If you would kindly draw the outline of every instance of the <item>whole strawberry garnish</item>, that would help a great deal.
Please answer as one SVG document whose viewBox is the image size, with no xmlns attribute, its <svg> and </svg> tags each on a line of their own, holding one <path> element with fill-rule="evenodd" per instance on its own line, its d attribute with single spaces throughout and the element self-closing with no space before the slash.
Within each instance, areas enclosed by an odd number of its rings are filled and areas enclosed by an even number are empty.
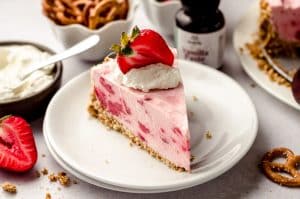
<svg viewBox="0 0 300 199">
<path fill-rule="evenodd" d="M 37 152 L 35 143 L 31 128 L 27 122 L 23 119 L 19 117 L 13 116 L 6 116 L 0 119 L 0 168 L 12 171 L 21 172 L 27 171 L 33 167 L 37 160 Z"/>
<path fill-rule="evenodd" d="M 121 71 L 125 74 L 130 70 L 134 68 L 138 68 L 143 67 L 150 64 L 162 63 L 166 65 L 172 66 L 174 61 L 174 56 L 164 39 L 156 32 L 152 30 L 148 29 L 138 30 L 140 29 L 135 25 L 130 36 L 123 32 L 121 36 L 120 45 L 114 44 L 111 49 L 117 53 L 117 61 Z"/>
</svg>

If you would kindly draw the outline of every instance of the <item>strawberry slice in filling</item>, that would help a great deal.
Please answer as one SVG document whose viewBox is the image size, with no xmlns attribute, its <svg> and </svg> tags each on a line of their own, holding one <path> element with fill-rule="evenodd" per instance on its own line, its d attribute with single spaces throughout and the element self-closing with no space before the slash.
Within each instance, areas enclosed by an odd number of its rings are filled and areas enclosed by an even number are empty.
<svg viewBox="0 0 300 199">
<path fill-rule="evenodd" d="M 190 134 L 188 128 L 188 124 L 186 106 L 183 85 L 181 84 L 176 88 L 164 90 L 153 90 L 147 93 L 121 85 L 111 77 L 111 71 L 108 63 L 104 63 L 97 67 L 94 67 L 91 71 L 91 77 L 95 95 L 103 107 L 117 120 L 135 136 L 161 156 L 163 158 L 170 161 L 177 166 L 188 171 L 190 170 Z"/>
</svg>

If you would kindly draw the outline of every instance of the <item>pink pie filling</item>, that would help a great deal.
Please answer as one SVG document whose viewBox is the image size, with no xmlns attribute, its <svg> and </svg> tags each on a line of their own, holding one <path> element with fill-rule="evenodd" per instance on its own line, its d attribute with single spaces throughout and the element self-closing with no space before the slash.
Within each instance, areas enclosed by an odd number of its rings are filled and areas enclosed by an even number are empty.
<svg viewBox="0 0 300 199">
<path fill-rule="evenodd" d="M 136 136 L 140 138 L 144 142 L 151 148 L 162 156 L 178 166 L 190 171 L 190 134 L 188 129 L 188 125 L 185 98 L 182 84 L 176 88 L 173 89 L 152 91 L 147 93 L 128 88 L 107 77 L 111 72 L 107 64 L 103 63 L 100 67 L 96 67 L 91 70 L 91 77 L 95 92 L 97 98 L 106 109 L 110 113 L 120 122 Z"/>
<path fill-rule="evenodd" d="M 268 3 L 271 10 L 271 19 L 274 26 L 279 35 L 279 37 L 283 40 L 291 42 L 299 42 L 300 40 L 300 0 L 267 0 Z"/>
</svg>

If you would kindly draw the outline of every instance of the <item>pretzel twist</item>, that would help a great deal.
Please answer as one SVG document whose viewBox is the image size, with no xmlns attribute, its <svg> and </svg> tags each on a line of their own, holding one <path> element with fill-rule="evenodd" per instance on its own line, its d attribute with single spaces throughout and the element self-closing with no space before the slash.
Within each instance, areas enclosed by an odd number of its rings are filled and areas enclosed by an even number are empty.
<svg viewBox="0 0 300 199">
<path fill-rule="evenodd" d="M 123 19 L 126 18 L 127 14 L 127 12 L 129 8 L 128 0 L 119 0 L 119 6 L 120 4 L 119 11 L 120 9 L 119 18 Z"/>
<path fill-rule="evenodd" d="M 74 4 L 81 12 L 82 24 L 86 26 L 88 26 L 89 15 L 90 11 L 91 8 L 95 7 L 96 3 L 98 3 L 98 1 L 86 0 L 76 0 L 74 3 Z"/>
<path fill-rule="evenodd" d="M 91 29 L 95 29 L 99 28 L 108 23 L 114 20 L 125 19 L 127 15 L 129 7 L 128 0 L 42 0 L 43 13 L 56 23 L 62 25 L 75 24 L 81 24 L 86 26 Z"/>
<path fill-rule="evenodd" d="M 114 0 L 103 0 L 93 8 L 90 11 L 88 27 L 91 29 L 96 29 L 98 25 L 99 26 L 100 26 L 104 24 L 106 20 L 106 17 L 103 13 L 106 11 L 105 15 L 106 13 L 106 16 L 108 12 L 110 12 L 111 8 L 117 6 L 116 1 Z"/>
<path fill-rule="evenodd" d="M 300 186 L 300 173 L 297 169 L 297 168 L 300 164 L 300 156 L 295 156 L 293 152 L 289 149 L 285 148 L 276 148 L 271 151 L 266 153 L 263 158 L 262 161 L 262 167 L 265 174 L 273 181 L 281 185 L 294 187 L 299 186 Z M 286 159 L 286 163 L 278 163 L 273 161 L 276 160 L 274 159 L 282 157 Z M 281 174 L 285 173 L 289 175 L 291 177 L 288 177 Z"/>
</svg>

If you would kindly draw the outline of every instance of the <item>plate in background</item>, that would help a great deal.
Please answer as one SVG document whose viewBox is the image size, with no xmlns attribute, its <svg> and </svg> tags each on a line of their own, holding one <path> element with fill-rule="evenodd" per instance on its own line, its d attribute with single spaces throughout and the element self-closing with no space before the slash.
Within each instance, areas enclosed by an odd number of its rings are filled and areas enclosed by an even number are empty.
<svg viewBox="0 0 300 199">
<path fill-rule="evenodd" d="M 243 68 L 246 72 L 253 80 L 270 94 L 285 103 L 299 110 L 300 110 L 300 105 L 296 103 L 292 94 L 291 89 L 285 86 L 279 85 L 278 83 L 272 82 L 266 74 L 258 68 L 256 60 L 250 55 L 248 50 L 245 47 L 246 43 L 250 43 L 254 41 L 258 28 L 259 6 L 259 2 L 260 1 L 256 0 L 248 11 L 241 19 L 234 31 L 233 39 L 233 43 L 235 50 L 237 54 L 240 59 Z M 241 48 L 245 49 L 242 51 L 239 49 Z"/>
</svg>

